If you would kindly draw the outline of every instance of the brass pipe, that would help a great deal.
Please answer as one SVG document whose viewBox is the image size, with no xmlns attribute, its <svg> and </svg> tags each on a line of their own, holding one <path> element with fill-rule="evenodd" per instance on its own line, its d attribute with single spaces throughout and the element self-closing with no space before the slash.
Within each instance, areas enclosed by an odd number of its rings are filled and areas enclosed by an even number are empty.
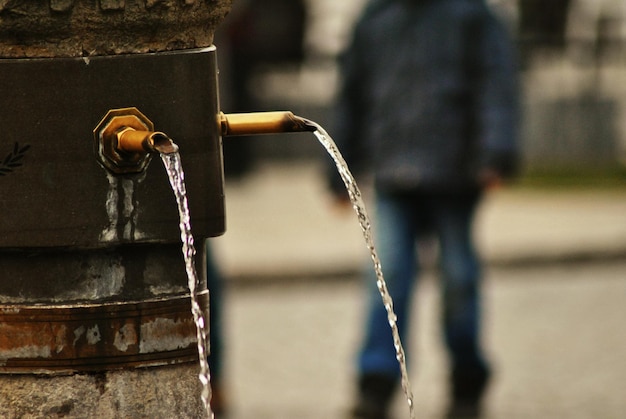
<svg viewBox="0 0 626 419">
<path fill-rule="evenodd" d="M 159 132 L 136 130 L 130 127 L 126 127 L 116 133 L 117 141 L 116 148 L 120 151 L 128 153 L 165 153 L 163 154 L 173 153 L 178 151 L 178 147 L 166 134 Z"/>
<path fill-rule="evenodd" d="M 230 136 L 253 135 L 282 133 L 305 132 L 315 131 L 316 128 L 304 119 L 299 117 L 288 111 L 276 111 L 272 112 L 240 113 L 230 114 L 220 113 L 220 124 L 222 136 Z"/>
</svg>

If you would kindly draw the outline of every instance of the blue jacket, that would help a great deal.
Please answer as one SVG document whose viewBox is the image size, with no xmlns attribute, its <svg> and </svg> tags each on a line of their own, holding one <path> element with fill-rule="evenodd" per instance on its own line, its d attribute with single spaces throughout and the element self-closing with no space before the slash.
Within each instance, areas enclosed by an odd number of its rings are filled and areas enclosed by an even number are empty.
<svg viewBox="0 0 626 419">
<path fill-rule="evenodd" d="M 478 189 L 477 175 L 482 168 L 489 168 L 505 176 L 513 174 L 517 153 L 517 132 L 518 100 L 515 67 L 511 42 L 506 31 L 489 11 L 483 0 L 378 0 L 370 4 L 357 24 L 352 43 L 342 58 L 342 83 L 334 113 L 335 121 L 333 135 L 349 165 L 355 171 L 373 171 L 378 188 L 409 190 L 468 191 Z"/>
</svg>

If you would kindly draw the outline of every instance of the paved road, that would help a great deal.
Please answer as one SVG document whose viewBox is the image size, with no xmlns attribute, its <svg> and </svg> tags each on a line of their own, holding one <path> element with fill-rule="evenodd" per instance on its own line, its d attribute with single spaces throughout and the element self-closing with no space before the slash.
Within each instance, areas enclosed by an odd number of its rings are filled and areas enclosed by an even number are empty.
<svg viewBox="0 0 626 419">
<path fill-rule="evenodd" d="M 486 343 L 495 361 L 497 373 L 488 402 L 487 417 L 492 419 L 623 418 L 626 407 L 624 380 L 626 376 L 626 335 L 624 325 L 626 317 L 626 262 L 614 261 L 603 263 L 549 265 L 533 268 L 489 269 L 486 284 Z M 233 419 L 342 418 L 351 401 L 352 389 L 352 354 L 359 337 L 362 302 L 360 285 L 353 277 L 335 282 L 305 282 L 262 285 L 255 283 L 231 284 L 226 293 L 227 368 Z M 445 362 L 442 355 L 437 324 L 437 286 L 430 273 L 423 281 L 416 296 L 420 304 L 413 314 L 417 322 L 416 333 L 406 345 L 409 354 L 420 354 L 410 367 L 418 418 L 438 418 L 445 406 Z M 396 407 L 396 418 L 408 418 L 408 410 L 399 396 Z"/>
<path fill-rule="evenodd" d="M 229 280 L 270 280 L 352 273 L 360 270 L 369 257 L 354 213 L 350 211 L 339 212 L 332 206 L 322 177 L 321 164 L 315 163 L 267 164 L 260 167 L 241 183 L 226 183 L 227 232 L 213 241 L 220 264 Z M 501 265 L 523 265 L 547 262 L 614 258 L 626 258 L 626 188 L 541 190 L 514 188 L 505 188 L 487 196 L 479 212 L 476 229 L 478 243 L 484 257 L 489 263 Z M 361 185 L 367 199 L 371 197 L 365 185 Z"/>
<path fill-rule="evenodd" d="M 626 336 L 624 325 L 626 306 L 626 191 L 619 189 L 524 190 L 511 187 L 487 198 L 478 216 L 477 235 L 482 252 L 490 266 L 486 285 L 487 317 L 486 341 L 498 369 L 488 404 L 488 419 L 622 418 L 626 409 L 624 382 L 626 375 Z M 226 196 L 228 232 L 213 241 L 218 259 L 227 277 L 227 293 L 224 301 L 227 339 L 227 371 L 233 408 L 231 419 L 342 418 L 352 397 L 352 355 L 359 338 L 363 298 L 355 275 L 368 256 L 354 214 L 333 214 L 316 164 L 262 165 L 252 177 L 239 184 L 227 184 Z M 445 361 L 442 356 L 437 325 L 437 287 L 433 278 L 426 277 L 418 293 L 417 332 L 407 344 L 407 352 L 420 355 L 410 366 L 419 419 L 437 418 L 445 407 Z M 408 417 L 408 410 L 399 396 L 397 403 L 397 419 Z"/>
</svg>

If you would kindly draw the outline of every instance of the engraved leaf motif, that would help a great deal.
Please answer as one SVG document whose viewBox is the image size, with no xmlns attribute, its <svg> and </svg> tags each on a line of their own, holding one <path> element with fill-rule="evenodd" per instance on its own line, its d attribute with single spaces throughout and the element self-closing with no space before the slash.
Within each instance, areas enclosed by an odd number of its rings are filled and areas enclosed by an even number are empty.
<svg viewBox="0 0 626 419">
<path fill-rule="evenodd" d="M 0 165 L 0 176 L 4 176 L 9 173 L 13 172 L 14 168 L 20 167 L 23 163 L 22 160 L 27 152 L 30 148 L 30 145 L 25 145 L 21 147 L 18 142 L 15 142 L 12 150 L 2 161 Z"/>
</svg>

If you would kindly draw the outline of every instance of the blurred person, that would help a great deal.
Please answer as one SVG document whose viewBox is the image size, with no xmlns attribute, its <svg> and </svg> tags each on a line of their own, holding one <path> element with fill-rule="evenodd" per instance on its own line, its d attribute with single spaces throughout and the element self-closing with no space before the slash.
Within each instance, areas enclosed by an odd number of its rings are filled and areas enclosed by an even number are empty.
<svg viewBox="0 0 626 419">
<path fill-rule="evenodd" d="M 223 366 L 224 362 L 223 355 L 224 339 L 222 313 L 223 313 L 223 291 L 224 279 L 220 270 L 217 265 L 212 247 L 211 239 L 205 239 L 205 264 L 207 288 L 209 292 L 209 356 L 207 357 L 211 379 L 211 399 L 210 403 L 212 411 L 218 419 L 227 413 L 228 407 L 227 398 L 224 380 Z"/>
<path fill-rule="evenodd" d="M 222 109 L 228 113 L 253 112 L 262 110 L 260 101 L 255 95 L 255 76 L 265 69 L 286 66 L 300 65 L 304 59 L 305 53 L 303 45 L 306 26 L 307 11 L 303 0 L 240 0 L 233 3 L 231 12 L 220 26 L 216 33 L 216 43 L 224 53 L 221 57 L 224 71 L 220 73 L 220 86 Z M 225 175 L 230 179 L 242 179 L 253 169 L 257 159 L 251 142 L 244 137 L 223 141 L 224 163 Z"/>
<path fill-rule="evenodd" d="M 476 208 L 485 190 L 497 187 L 507 177 L 514 174 L 517 157 L 516 131 L 518 106 L 515 60 L 508 33 L 482 0 L 374 0 L 369 3 L 356 26 L 351 44 L 342 57 L 342 81 L 335 111 L 335 138 L 350 167 L 357 172 L 369 172 L 374 176 L 376 245 L 397 315 L 401 338 L 406 341 L 411 298 L 418 270 L 416 239 L 427 233 L 438 238 L 441 273 L 443 334 L 450 364 L 450 404 L 447 417 L 479 417 L 482 399 L 489 381 L 491 368 L 480 341 L 480 264 L 472 239 L 472 225 Z M 400 373 L 386 312 L 379 295 L 373 271 L 370 267 L 368 312 L 364 340 L 357 359 L 357 398 L 351 418 L 386 419 L 391 400 L 400 380 Z M 338 176 L 332 176 L 332 188 L 339 200 L 345 202 L 347 196 Z"/>
<path fill-rule="evenodd" d="M 263 66 L 275 66 L 299 63 L 304 59 L 303 41 L 306 18 L 306 10 L 303 0 L 241 0 L 234 3 L 231 11 L 216 33 L 216 43 L 224 53 L 220 77 L 223 109 L 227 112 L 257 112 L 259 104 L 253 93 L 251 85 L 254 77 Z M 218 419 L 228 414 L 229 403 L 224 366 L 225 335 L 223 329 L 223 297 L 224 279 L 212 248 L 211 239 L 205 241 L 205 257 L 207 284 L 210 294 L 209 317 L 209 330 L 210 352 L 208 357 L 212 390 L 211 407 Z M 224 164 L 224 173 L 227 180 L 242 180 L 251 174 L 257 157 L 249 142 L 240 137 L 236 139 L 227 139 L 223 142 Z"/>
</svg>

